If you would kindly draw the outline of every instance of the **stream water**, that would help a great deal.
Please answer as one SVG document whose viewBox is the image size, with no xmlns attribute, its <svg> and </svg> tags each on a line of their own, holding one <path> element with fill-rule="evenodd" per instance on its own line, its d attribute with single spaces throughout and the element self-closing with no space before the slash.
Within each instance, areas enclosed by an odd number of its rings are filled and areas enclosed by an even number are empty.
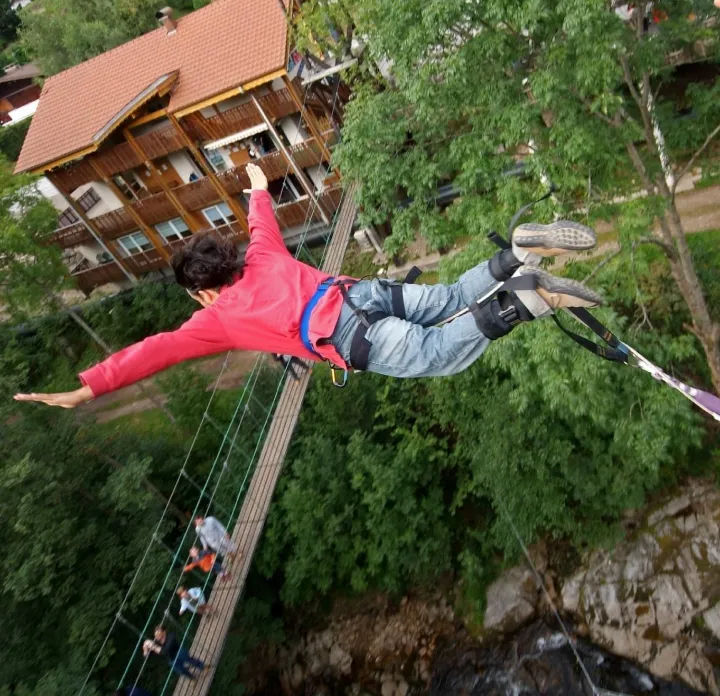
<svg viewBox="0 0 720 696">
<path fill-rule="evenodd" d="M 576 646 L 585 667 L 597 690 L 593 690 L 579 665 L 564 635 L 554 627 L 542 621 L 537 621 L 518 632 L 512 639 L 491 647 L 486 647 L 450 640 L 438 648 L 433 663 L 430 696 L 609 696 L 613 694 L 625 694 L 632 696 L 700 696 L 701 692 L 695 690 L 680 682 L 670 682 L 654 677 L 630 662 L 617 657 L 587 642 L 577 641 Z"/>
</svg>

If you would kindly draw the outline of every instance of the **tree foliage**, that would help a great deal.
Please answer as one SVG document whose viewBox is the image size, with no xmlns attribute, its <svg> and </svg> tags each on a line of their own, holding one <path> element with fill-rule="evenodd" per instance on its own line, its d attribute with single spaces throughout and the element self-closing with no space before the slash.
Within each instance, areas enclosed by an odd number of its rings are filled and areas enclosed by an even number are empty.
<svg viewBox="0 0 720 696">
<path fill-rule="evenodd" d="M 53 308 L 53 296 L 67 284 L 67 272 L 62 260 L 60 250 L 46 243 L 56 226 L 57 214 L 52 206 L 33 185 L 33 178 L 26 175 L 14 176 L 7 161 L 0 157 L 0 303 L 5 311 L 18 318 L 37 312 L 42 306 Z"/>
<path fill-rule="evenodd" d="M 708 2 L 678 0 L 652 4 L 664 19 L 656 24 L 646 2 L 632 4 L 634 14 L 626 21 L 606 0 L 564 0 L 468 3 L 461 0 L 395 3 L 388 0 L 360 0 L 351 4 L 317 1 L 309 4 L 307 17 L 298 21 L 298 31 L 311 43 L 343 55 L 348 31 L 364 46 L 336 160 L 347 179 L 360 182 L 360 203 L 368 222 L 379 223 L 392 219 L 392 233 L 385 246 L 393 254 L 420 233 L 437 249 L 454 240 L 501 228 L 523 201 L 531 200 L 551 179 L 560 189 L 555 201 L 537 211 L 538 216 L 574 214 L 576 210 L 608 203 L 618 196 L 641 191 L 646 194 L 644 222 L 621 240 L 628 250 L 659 227 L 658 241 L 670 258 L 671 275 L 690 313 L 689 327 L 705 353 L 715 388 L 720 390 L 720 325 L 713 321 L 688 248 L 685 231 L 675 205 L 674 182 L 720 131 L 720 81 L 710 66 L 705 79 L 689 80 L 691 67 L 676 68 L 668 57 L 701 53 L 711 67 L 720 47 L 711 23 L 718 11 Z M 444 212 L 435 203 L 437 187 L 451 181 L 460 193 L 459 199 Z M 524 167 L 524 183 L 507 176 L 520 161 Z M 387 80 L 378 73 L 382 64 L 389 69 Z M 409 204 L 396 213 L 398 201 L 408 199 Z"/>
<path fill-rule="evenodd" d="M 9 162 L 15 162 L 18 158 L 31 123 L 32 118 L 28 118 L 18 123 L 7 125 L 0 129 L 0 152 Z"/>
<path fill-rule="evenodd" d="M 41 10 L 31 4 L 21 11 L 22 24 L 20 37 L 30 56 L 42 69 L 44 75 L 49 76 L 73 66 L 128 41 L 158 26 L 155 14 L 161 6 L 154 0 L 43 0 Z"/>
<path fill-rule="evenodd" d="M 20 20 L 16 12 L 13 10 L 11 0 L 0 0 L 0 41 L 4 45 L 11 43 L 17 38 L 17 32 L 20 25 Z"/>
</svg>

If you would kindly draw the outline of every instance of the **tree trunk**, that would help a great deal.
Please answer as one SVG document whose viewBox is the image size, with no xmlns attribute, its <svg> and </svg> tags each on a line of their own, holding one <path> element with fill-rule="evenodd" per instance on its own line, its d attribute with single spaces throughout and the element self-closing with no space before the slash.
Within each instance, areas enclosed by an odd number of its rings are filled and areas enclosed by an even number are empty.
<svg viewBox="0 0 720 696">
<path fill-rule="evenodd" d="M 673 193 L 666 180 L 664 175 L 660 175 L 654 184 L 650 178 L 641 157 L 633 143 L 626 143 L 627 150 L 634 165 L 639 174 L 649 196 L 653 196 L 659 193 L 666 202 L 666 211 L 659 219 L 661 234 L 666 245 L 674 250 L 675 256 L 669 259 L 671 272 L 681 294 L 689 310 L 692 321 L 691 330 L 701 344 L 710 369 L 713 387 L 716 393 L 720 395 L 720 325 L 713 322 L 694 264 L 680 216 L 677 210 Z M 659 156 L 658 150 L 654 153 Z"/>
</svg>

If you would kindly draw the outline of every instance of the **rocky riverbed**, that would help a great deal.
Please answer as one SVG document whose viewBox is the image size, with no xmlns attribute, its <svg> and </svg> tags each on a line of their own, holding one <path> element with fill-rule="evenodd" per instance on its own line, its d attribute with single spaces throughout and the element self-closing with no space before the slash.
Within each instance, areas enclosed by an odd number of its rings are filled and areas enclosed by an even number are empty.
<svg viewBox="0 0 720 696">
<path fill-rule="evenodd" d="M 410 696 L 414 694 L 512 696 L 593 694 L 590 682 L 611 693 L 680 696 L 720 693 L 720 495 L 714 482 L 694 481 L 645 510 L 626 515 L 626 538 L 611 550 L 590 552 L 571 572 L 554 570 L 543 543 L 531 548 L 535 569 L 522 565 L 507 570 L 488 589 L 483 632 L 471 634 L 454 611 L 451 587 L 402 599 L 395 604 L 384 596 L 365 597 L 336 606 L 326 625 L 284 645 L 265 649 L 242 676 L 251 694 Z M 582 666 L 549 606 L 548 596 L 561 613 Z"/>
</svg>

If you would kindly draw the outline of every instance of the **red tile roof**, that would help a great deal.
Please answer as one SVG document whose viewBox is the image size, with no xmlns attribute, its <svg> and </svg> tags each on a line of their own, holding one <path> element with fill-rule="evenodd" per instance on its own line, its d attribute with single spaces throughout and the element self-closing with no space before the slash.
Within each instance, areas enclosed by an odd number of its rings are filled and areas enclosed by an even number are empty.
<svg viewBox="0 0 720 696">
<path fill-rule="evenodd" d="M 17 172 L 32 170 L 92 145 L 94 135 L 154 81 L 164 75 L 178 70 L 179 76 L 168 107 L 170 112 L 175 112 L 285 67 L 287 34 L 287 25 L 279 0 L 215 0 L 211 4 L 178 20 L 176 33 L 170 36 L 162 27 L 47 79 L 16 167 Z"/>
</svg>

